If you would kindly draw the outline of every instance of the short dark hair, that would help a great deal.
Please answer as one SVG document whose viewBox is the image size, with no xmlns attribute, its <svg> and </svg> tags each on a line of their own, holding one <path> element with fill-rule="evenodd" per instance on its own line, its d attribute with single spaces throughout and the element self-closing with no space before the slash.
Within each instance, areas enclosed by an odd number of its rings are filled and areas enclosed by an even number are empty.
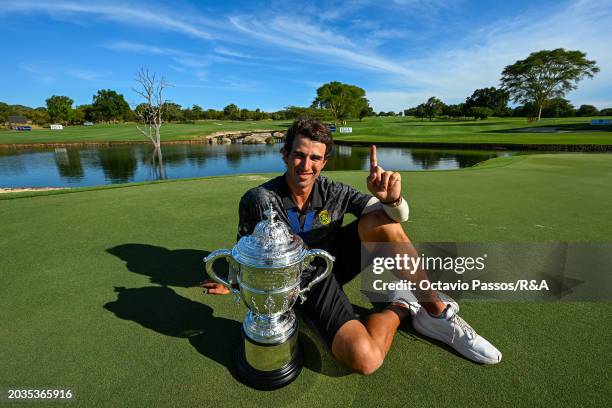
<svg viewBox="0 0 612 408">
<path fill-rule="evenodd" d="M 303 136 L 315 141 L 322 143 L 326 146 L 325 158 L 329 157 L 332 151 L 333 145 L 333 140 L 331 132 L 328 127 L 323 124 L 317 119 L 306 118 L 302 118 L 295 121 L 286 133 L 284 146 L 281 151 L 283 151 L 290 155 L 294 141 L 297 136 Z"/>
</svg>

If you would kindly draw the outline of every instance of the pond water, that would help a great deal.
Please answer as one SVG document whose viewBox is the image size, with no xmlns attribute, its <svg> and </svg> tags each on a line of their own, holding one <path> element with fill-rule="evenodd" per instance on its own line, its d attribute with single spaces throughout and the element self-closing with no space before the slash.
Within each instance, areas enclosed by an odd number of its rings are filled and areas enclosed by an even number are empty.
<svg viewBox="0 0 612 408">
<path fill-rule="evenodd" d="M 163 172 L 152 158 L 152 145 L 139 145 L 22 149 L 0 149 L 0 187 L 76 187 L 153 180 L 164 178 L 170 179 L 232 174 L 281 172 L 285 169 L 279 153 L 282 144 L 271 146 L 233 144 L 229 145 L 183 144 L 163 145 Z M 387 170 L 438 170 L 464 168 L 491 158 L 516 154 L 508 151 L 477 151 L 378 147 L 378 162 Z M 369 166 L 369 147 L 335 146 L 332 157 L 325 170 L 367 170 Z"/>
</svg>

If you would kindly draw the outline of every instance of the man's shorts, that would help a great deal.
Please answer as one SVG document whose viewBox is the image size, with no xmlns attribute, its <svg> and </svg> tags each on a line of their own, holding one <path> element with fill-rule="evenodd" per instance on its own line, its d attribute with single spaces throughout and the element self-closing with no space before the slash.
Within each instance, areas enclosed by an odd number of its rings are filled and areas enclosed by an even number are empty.
<svg viewBox="0 0 612 408">
<path fill-rule="evenodd" d="M 323 281 L 315 285 L 310 291 L 306 293 L 307 299 L 304 303 L 296 302 L 295 309 L 309 324 L 314 325 L 330 349 L 335 335 L 342 325 L 351 320 L 356 319 L 352 305 L 344 292 L 342 286 L 354 279 L 361 272 L 361 243 L 358 232 L 358 219 L 342 228 L 335 241 L 333 247 L 328 250 L 335 258 L 332 274 Z M 322 266 L 317 269 L 317 275 L 322 270 Z"/>
</svg>

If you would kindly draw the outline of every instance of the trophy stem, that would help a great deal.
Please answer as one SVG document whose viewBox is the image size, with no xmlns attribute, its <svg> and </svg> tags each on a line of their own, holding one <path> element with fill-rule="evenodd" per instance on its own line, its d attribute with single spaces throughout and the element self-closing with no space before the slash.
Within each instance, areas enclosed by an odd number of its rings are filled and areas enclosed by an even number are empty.
<svg viewBox="0 0 612 408">
<path fill-rule="evenodd" d="M 272 390 L 280 388 L 295 380 L 302 370 L 303 364 L 303 354 L 299 343 L 297 329 L 287 341 L 277 344 L 266 344 L 257 342 L 249 338 L 243 331 L 244 344 L 236 351 L 236 366 L 239 379 L 246 385 L 259 390 Z"/>
</svg>

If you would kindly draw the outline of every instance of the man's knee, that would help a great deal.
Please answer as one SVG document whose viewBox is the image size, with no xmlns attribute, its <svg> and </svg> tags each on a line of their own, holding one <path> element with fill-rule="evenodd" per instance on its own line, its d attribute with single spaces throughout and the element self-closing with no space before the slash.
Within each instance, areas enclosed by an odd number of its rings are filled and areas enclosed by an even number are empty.
<svg viewBox="0 0 612 408">
<path fill-rule="evenodd" d="M 334 339 L 332 346 L 332 352 L 339 361 L 359 374 L 368 375 L 374 373 L 383 363 L 384 357 L 381 351 L 372 341 L 369 334 L 363 325 L 356 320 L 349 322 L 341 328 Z"/>
<path fill-rule="evenodd" d="M 358 373 L 364 375 L 369 375 L 375 372 L 383 364 L 383 358 L 379 349 L 370 342 L 361 341 L 354 345 L 354 363 L 352 368 Z"/>
<path fill-rule="evenodd" d="M 361 217 L 358 224 L 359 235 L 362 242 L 408 242 L 408 238 L 405 233 L 400 223 L 393 221 L 385 214 L 383 210 L 377 210 L 366 214 Z"/>
</svg>

